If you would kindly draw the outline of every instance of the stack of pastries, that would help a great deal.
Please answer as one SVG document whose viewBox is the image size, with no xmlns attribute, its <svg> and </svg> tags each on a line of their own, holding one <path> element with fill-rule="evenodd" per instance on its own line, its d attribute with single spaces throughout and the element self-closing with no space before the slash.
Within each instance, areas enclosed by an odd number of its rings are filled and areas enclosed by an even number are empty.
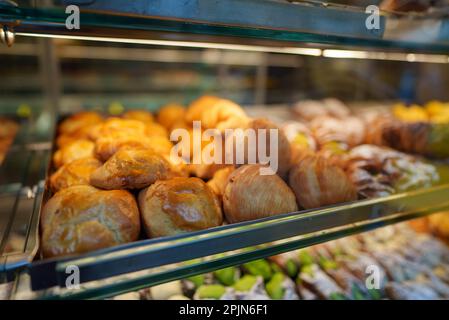
<svg viewBox="0 0 449 320">
<path fill-rule="evenodd" d="M 43 256 L 50 257 L 83 253 L 144 238 L 164 237 L 216 227 L 226 223 L 235 223 L 263 218 L 269 218 L 275 215 L 351 201 L 366 197 L 366 181 L 359 179 L 361 170 L 371 173 L 360 159 L 362 152 L 351 151 L 364 142 L 366 133 L 360 119 L 356 118 L 339 100 L 327 99 L 320 103 L 325 106 L 317 109 L 312 101 L 295 106 L 294 110 L 303 122 L 291 121 L 281 127 L 266 118 L 250 118 L 242 107 L 231 101 L 213 96 L 202 96 L 187 107 L 176 104 L 165 105 L 155 115 L 145 110 L 130 110 L 118 117 L 106 117 L 96 112 L 88 111 L 75 114 L 60 123 L 56 143 L 57 149 L 53 157 L 54 172 L 49 180 L 49 185 L 54 194 L 44 206 L 41 220 Z M 245 156 L 232 158 L 224 163 L 195 163 L 195 152 L 203 153 L 216 140 L 204 141 L 194 149 L 193 135 L 202 133 L 212 128 L 216 138 L 221 136 L 223 144 L 236 137 L 227 135 L 228 129 L 250 129 L 256 131 L 256 144 L 252 145 L 242 139 L 238 147 L 245 152 Z M 260 173 L 267 167 L 266 158 L 248 156 L 250 150 L 262 148 L 269 157 L 277 156 L 278 164 L 276 173 L 266 175 Z M 383 164 L 383 172 L 410 170 L 410 163 L 415 164 L 419 161 L 410 156 L 406 164 L 393 157 Z M 277 130 L 277 148 L 272 149 L 270 138 L 261 141 L 257 133 L 272 129 Z M 179 151 L 175 146 L 192 152 L 174 160 L 173 153 Z M 186 138 L 171 134 L 182 128 L 189 134 Z M 201 132 L 192 134 L 197 121 L 201 122 Z M 435 178 L 427 167 L 421 166 L 428 177 Z M 351 130 L 344 129 L 347 122 L 351 123 Z M 409 185 L 417 182 L 409 177 Z M 427 181 L 418 181 L 425 186 Z"/>
</svg>

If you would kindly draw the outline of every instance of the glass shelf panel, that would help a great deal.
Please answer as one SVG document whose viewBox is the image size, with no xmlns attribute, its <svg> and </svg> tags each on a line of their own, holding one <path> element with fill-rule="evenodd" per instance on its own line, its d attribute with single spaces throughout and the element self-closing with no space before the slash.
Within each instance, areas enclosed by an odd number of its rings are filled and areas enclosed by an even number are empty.
<svg viewBox="0 0 449 320">
<path fill-rule="evenodd" d="M 320 46 L 371 48 L 387 50 L 414 52 L 445 53 L 449 52 L 449 32 L 448 19 L 443 15 L 430 17 L 419 15 L 400 16 L 383 13 L 379 16 L 379 28 L 370 30 L 365 25 L 368 14 L 361 8 L 341 6 L 266 0 L 231 0 L 213 3 L 207 0 L 193 0 L 183 1 L 181 5 L 175 0 L 137 0 L 131 4 L 116 0 L 98 0 L 94 1 L 78 1 L 81 8 L 81 28 L 77 30 L 68 30 L 65 25 L 67 15 L 62 5 L 49 8 L 23 8 L 0 5 L 0 23 L 13 27 L 18 36 L 25 34 L 100 38 L 115 39 L 115 41 L 156 40 L 160 39 L 176 41 L 227 43 L 239 43 L 254 44 L 278 47 L 293 47 L 309 45 Z"/>
</svg>

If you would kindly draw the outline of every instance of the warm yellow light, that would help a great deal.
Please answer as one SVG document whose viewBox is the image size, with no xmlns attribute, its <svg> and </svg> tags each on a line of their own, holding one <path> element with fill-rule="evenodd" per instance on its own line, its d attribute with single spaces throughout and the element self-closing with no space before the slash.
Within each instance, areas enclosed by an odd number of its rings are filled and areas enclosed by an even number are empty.
<svg viewBox="0 0 449 320">
<path fill-rule="evenodd" d="M 313 48 L 279 47 L 258 46 L 252 45 L 230 44 L 215 43 L 201 42 L 179 41 L 160 40 L 142 39 L 115 38 L 103 37 L 92 37 L 82 36 L 60 35 L 44 34 L 22 33 L 18 33 L 15 35 L 24 36 L 39 37 L 63 39 L 78 40 L 88 40 L 110 42 L 133 43 L 138 44 L 185 47 L 196 48 L 205 48 L 229 50 L 246 51 L 261 52 L 294 54 L 301 55 L 320 56 L 322 51 L 321 49 Z"/>
</svg>

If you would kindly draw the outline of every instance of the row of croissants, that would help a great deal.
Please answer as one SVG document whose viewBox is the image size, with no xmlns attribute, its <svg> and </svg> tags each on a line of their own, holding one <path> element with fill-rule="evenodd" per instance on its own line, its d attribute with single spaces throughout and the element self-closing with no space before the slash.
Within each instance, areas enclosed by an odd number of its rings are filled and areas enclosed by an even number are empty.
<svg viewBox="0 0 449 320">
<path fill-rule="evenodd" d="M 53 157 L 54 171 L 49 180 L 49 186 L 54 194 L 45 204 L 41 213 L 41 248 L 44 258 L 81 253 L 134 241 L 144 237 L 162 237 L 211 228 L 227 223 L 235 223 L 366 198 L 388 195 L 400 191 L 429 186 L 439 179 L 434 167 L 418 158 L 386 147 L 366 144 L 366 122 L 351 114 L 350 110 L 340 102 L 330 99 L 318 102 L 319 108 L 309 102 L 292 108 L 298 120 L 277 125 L 265 118 L 250 118 L 243 108 L 231 101 L 212 96 L 202 96 L 187 107 L 174 104 L 164 106 L 155 115 L 145 110 L 132 110 L 124 112 L 120 117 L 104 117 L 97 112 L 87 111 L 72 115 L 60 123 L 56 140 L 57 149 Z M 180 127 L 191 132 L 193 121 L 201 121 L 202 129 L 217 129 L 220 133 L 227 129 L 278 129 L 278 149 L 270 150 L 269 138 L 266 142 L 268 153 L 277 153 L 278 174 L 260 175 L 261 161 L 229 164 L 195 164 L 174 162 L 169 155 L 176 141 L 170 141 L 169 133 Z M 325 113 L 315 113 L 319 109 Z"/>
</svg>

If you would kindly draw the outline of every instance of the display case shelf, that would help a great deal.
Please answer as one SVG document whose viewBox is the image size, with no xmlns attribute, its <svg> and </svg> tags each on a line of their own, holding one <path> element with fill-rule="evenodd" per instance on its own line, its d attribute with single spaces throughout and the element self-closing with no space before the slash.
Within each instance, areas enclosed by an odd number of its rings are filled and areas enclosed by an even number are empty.
<svg viewBox="0 0 449 320">
<path fill-rule="evenodd" d="M 280 215 L 270 218 L 224 226 L 198 232 L 158 239 L 144 240 L 75 257 L 52 259 L 37 261 L 30 265 L 31 287 L 38 292 L 38 298 L 102 298 L 145 287 L 210 271 L 285 252 L 376 228 L 442 211 L 449 210 L 449 183 L 431 188 L 377 199 L 359 201 L 318 209 Z M 79 268 L 81 287 L 78 291 L 64 289 L 68 276 L 67 267 L 74 265 Z"/>
<path fill-rule="evenodd" d="M 191 0 L 184 1 L 168 0 L 141 0 L 130 2 L 115 0 L 95 0 L 93 1 L 65 1 L 54 7 L 38 7 L 34 8 L 16 7 L 4 4 L 0 6 L 0 23 L 13 29 L 19 35 L 28 35 L 82 37 L 114 41 L 145 43 L 156 43 L 161 40 L 178 41 L 177 45 L 196 46 L 198 42 L 239 44 L 243 47 L 254 44 L 280 48 L 312 45 L 316 47 L 352 47 L 416 52 L 447 53 L 449 48 L 449 27 L 447 17 L 443 14 L 430 16 L 419 14 L 396 15 L 380 12 L 378 28 L 370 29 L 365 26 L 369 15 L 362 8 L 323 4 L 318 2 L 290 2 L 282 0 L 231 0 L 225 1 Z M 65 12 L 65 4 L 79 4 L 81 11 L 81 20 L 80 29 L 68 29 L 65 23 L 68 16 Z"/>
</svg>

